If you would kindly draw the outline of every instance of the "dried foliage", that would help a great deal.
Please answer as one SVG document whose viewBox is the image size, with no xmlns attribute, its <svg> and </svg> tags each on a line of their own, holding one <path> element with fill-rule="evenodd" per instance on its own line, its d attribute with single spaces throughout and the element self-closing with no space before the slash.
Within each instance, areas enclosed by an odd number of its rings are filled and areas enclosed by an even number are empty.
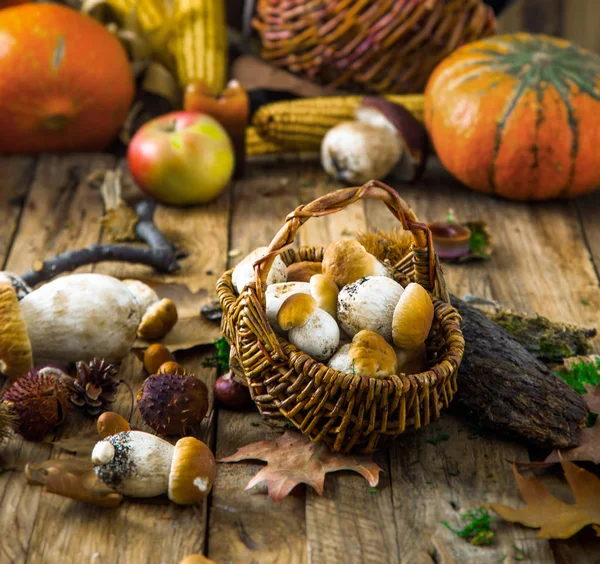
<svg viewBox="0 0 600 564">
<path fill-rule="evenodd" d="M 260 441 L 238 449 L 234 455 L 221 459 L 220 462 L 237 462 L 245 460 L 260 460 L 268 462 L 267 466 L 263 468 L 250 480 L 245 489 L 249 489 L 263 481 L 267 481 L 269 495 L 275 502 L 279 502 L 289 494 L 295 486 L 301 483 L 311 486 L 320 496 L 323 492 L 325 473 L 343 470 L 355 471 L 364 477 L 373 488 L 378 484 L 381 468 L 373 462 L 371 455 L 357 456 L 330 452 L 324 443 L 313 443 L 307 438 L 297 432 L 287 431 L 283 435 L 273 440 Z"/>
<path fill-rule="evenodd" d="M 600 478 L 569 461 L 562 461 L 562 465 L 565 475 L 575 499 L 575 503 L 571 504 L 563 502 L 552 495 L 535 476 L 529 479 L 524 478 L 513 463 L 513 470 L 518 487 L 526 506 L 518 510 L 502 504 L 487 504 L 487 507 L 499 514 L 504 519 L 511 522 L 517 522 L 531 528 L 539 528 L 538 537 L 549 539 L 564 539 L 569 538 L 588 525 L 592 525 L 596 532 L 600 534 Z"/>
</svg>

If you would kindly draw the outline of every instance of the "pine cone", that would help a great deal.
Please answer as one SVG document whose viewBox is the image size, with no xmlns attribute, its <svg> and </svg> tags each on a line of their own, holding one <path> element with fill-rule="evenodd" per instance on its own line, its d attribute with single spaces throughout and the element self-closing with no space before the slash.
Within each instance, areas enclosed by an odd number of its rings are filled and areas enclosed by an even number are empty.
<svg viewBox="0 0 600 564">
<path fill-rule="evenodd" d="M 109 405 L 115 400 L 117 387 L 119 383 L 115 380 L 118 370 L 116 366 L 98 358 L 94 358 L 90 363 L 76 362 L 76 378 L 66 376 L 62 379 L 69 389 L 69 400 L 75 407 L 91 416 L 95 416 L 108 409 Z"/>
</svg>

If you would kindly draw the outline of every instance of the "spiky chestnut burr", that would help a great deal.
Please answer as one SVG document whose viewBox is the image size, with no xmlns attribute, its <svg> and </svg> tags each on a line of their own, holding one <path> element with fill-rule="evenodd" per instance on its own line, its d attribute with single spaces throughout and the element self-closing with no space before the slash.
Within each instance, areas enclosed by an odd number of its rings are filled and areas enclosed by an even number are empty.
<svg viewBox="0 0 600 564">
<path fill-rule="evenodd" d="M 68 389 L 57 374 L 61 372 L 50 368 L 31 372 L 17 380 L 4 394 L 3 398 L 16 417 L 16 429 L 26 440 L 41 440 L 49 433 L 56 429 L 64 420 L 69 410 Z"/>
<path fill-rule="evenodd" d="M 208 410 L 208 391 L 206 385 L 193 375 L 165 374 L 157 374 L 149 377 L 145 380 L 137 397 L 137 405 L 144 422 L 160 435 L 174 435 L 181 436 L 191 434 L 197 431 Z"/>
</svg>

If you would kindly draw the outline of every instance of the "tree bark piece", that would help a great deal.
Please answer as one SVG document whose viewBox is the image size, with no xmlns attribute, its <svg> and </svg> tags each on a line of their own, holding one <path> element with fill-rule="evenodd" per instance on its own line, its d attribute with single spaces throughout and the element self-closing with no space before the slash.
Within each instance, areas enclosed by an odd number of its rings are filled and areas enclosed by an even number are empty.
<svg viewBox="0 0 600 564">
<path fill-rule="evenodd" d="M 535 358 L 505 331 L 481 312 L 453 296 L 452 305 L 457 308 L 463 319 L 462 328 L 466 343 L 465 352 L 458 376 L 458 390 L 451 408 L 484 428 L 524 441 L 528 444 L 543 447 L 564 448 L 579 445 L 579 428 L 584 426 L 588 411 L 581 397 L 542 363 Z"/>
</svg>

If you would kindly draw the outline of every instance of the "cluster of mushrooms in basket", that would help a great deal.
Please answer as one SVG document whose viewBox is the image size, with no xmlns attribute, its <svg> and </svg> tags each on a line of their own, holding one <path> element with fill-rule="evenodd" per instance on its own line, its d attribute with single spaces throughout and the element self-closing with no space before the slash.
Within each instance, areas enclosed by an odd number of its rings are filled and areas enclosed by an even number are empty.
<svg viewBox="0 0 600 564">
<path fill-rule="evenodd" d="M 420 285 L 413 282 L 404 287 L 393 279 L 391 269 L 373 256 L 357 240 L 341 240 L 330 243 L 325 250 L 322 263 L 307 261 L 286 266 L 281 258 L 277 255 L 268 276 L 265 297 L 267 318 L 274 331 L 286 337 L 290 343 L 315 359 L 340 372 L 367 377 L 383 377 L 399 374 L 414 374 L 422 371 L 425 358 L 425 341 L 430 331 L 434 315 L 434 307 L 428 292 Z M 268 253 L 265 246 L 253 251 L 238 264 L 232 274 L 232 283 L 238 294 L 255 279 L 253 263 Z"/>
</svg>

